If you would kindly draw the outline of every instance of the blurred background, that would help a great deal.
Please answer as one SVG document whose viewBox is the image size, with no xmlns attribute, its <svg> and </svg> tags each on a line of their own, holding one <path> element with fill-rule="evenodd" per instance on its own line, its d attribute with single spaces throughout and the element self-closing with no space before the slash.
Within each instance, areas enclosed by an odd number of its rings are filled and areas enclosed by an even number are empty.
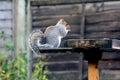
<svg viewBox="0 0 120 80">
<path fill-rule="evenodd" d="M 10 55 L 14 56 L 19 54 L 24 53 L 28 58 L 33 60 L 33 63 L 37 63 L 37 59 L 39 63 L 40 58 L 33 55 L 29 48 L 28 41 L 28 37 L 30 33 L 33 29 L 38 29 L 38 28 L 44 31 L 47 26 L 56 24 L 57 22 L 60 18 L 64 18 L 71 26 L 72 31 L 63 39 L 61 46 L 64 47 L 64 44 L 67 39 L 78 39 L 82 38 L 91 39 L 98 39 L 109 38 L 120 39 L 120 1 L 118 0 L 114 1 L 110 0 L 106 1 L 102 0 L 91 0 L 87 2 L 87 0 L 83 1 L 84 0 L 0 0 L 0 54 Z M 46 65 L 48 69 L 52 75 L 52 77 L 50 76 L 48 77 L 52 80 L 78 80 L 78 77 L 81 75 L 83 79 L 87 79 L 87 61 L 82 61 L 82 57 L 80 58 L 81 60 L 81 64 L 79 61 L 78 53 L 73 55 L 71 54 L 54 55 L 44 54 L 46 55 L 45 59 Z M 120 80 L 120 57 L 119 52 L 114 52 L 112 53 L 105 53 L 101 59 L 105 59 L 99 63 L 100 68 L 101 70 L 100 75 L 100 79 L 103 80 Z M 23 72 L 26 71 L 27 73 L 23 76 L 28 76 L 28 80 L 32 79 L 31 78 L 33 66 L 32 62 L 26 62 L 27 69 L 25 66 L 22 67 L 18 65 L 18 68 L 24 68 Z M 79 65 L 82 65 L 81 70 L 79 66 Z M 22 79 L 21 77 L 21 80 L 26 80 L 26 78 Z M 1 61 L 4 60 L 2 56 Z M 116 60 L 114 61 L 110 61 L 114 59 Z M 9 57 L 5 57 L 7 58 L 6 61 Z M 82 54 L 79 55 L 83 56 Z M 8 80 L 10 80 L 9 77 Z M 18 63 L 20 62 L 19 60 Z"/>
</svg>

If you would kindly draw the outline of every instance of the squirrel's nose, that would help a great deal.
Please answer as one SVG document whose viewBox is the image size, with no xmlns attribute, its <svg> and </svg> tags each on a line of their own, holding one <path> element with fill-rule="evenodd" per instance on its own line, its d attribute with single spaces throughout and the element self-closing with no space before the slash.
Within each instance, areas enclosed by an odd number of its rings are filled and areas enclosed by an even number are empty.
<svg viewBox="0 0 120 80">
<path fill-rule="evenodd" d="M 69 27 L 66 29 L 69 31 L 71 31 L 71 28 Z"/>
</svg>

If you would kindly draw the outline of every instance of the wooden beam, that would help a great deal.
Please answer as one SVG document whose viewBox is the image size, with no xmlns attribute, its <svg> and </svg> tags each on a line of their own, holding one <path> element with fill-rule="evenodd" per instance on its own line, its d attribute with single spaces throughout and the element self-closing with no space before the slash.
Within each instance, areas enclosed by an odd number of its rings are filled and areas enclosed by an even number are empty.
<svg viewBox="0 0 120 80">
<path fill-rule="evenodd" d="M 120 1 L 118 0 L 50 0 L 52 1 L 46 0 L 32 0 L 31 3 L 32 6 L 36 6 L 49 5 L 56 5 L 69 4 L 73 4 L 86 3 L 92 3 L 105 2 L 116 1 Z"/>
<path fill-rule="evenodd" d="M 27 41 L 26 39 L 27 49 L 27 56 L 26 54 L 27 60 L 27 80 L 32 80 L 32 64 L 33 66 L 31 59 L 32 61 L 32 56 L 33 56 L 31 52 L 29 47 L 28 40 L 29 35 L 32 25 L 32 20 L 31 16 L 32 18 L 31 14 L 30 5 L 30 0 L 27 0 L 25 4 L 26 4 L 26 29 L 27 27 L 26 34 L 27 39 L 26 37 Z"/>
</svg>

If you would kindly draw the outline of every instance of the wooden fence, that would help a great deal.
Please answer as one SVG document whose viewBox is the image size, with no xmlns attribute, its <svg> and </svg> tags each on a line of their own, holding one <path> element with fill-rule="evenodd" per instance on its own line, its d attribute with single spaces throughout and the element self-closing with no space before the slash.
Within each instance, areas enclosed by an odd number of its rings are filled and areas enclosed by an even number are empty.
<svg viewBox="0 0 120 80">
<path fill-rule="evenodd" d="M 12 5 L 12 0 L 3 0 L 5 1 L 1 0 L 0 3 L 0 49 L 3 50 L 4 53 L 6 53 L 10 54 L 9 53 L 7 50 L 7 48 L 6 50 L 3 44 L 6 42 L 13 42 L 13 35 L 14 37 L 13 32 L 13 27 L 14 29 L 13 24 L 13 5 L 12 7 L 13 3 Z"/>
<path fill-rule="evenodd" d="M 82 38 L 91 39 L 96 39 L 111 38 L 120 39 L 120 21 L 119 23 L 120 18 L 119 13 L 120 15 L 120 8 L 119 6 L 120 2 L 112 2 L 115 4 L 113 4 L 107 0 L 104 0 L 106 2 L 103 2 L 103 0 L 97 0 L 94 1 L 90 0 L 85 0 L 84 4 L 82 1 L 83 0 L 68 0 L 70 1 L 63 0 L 55 1 L 57 0 L 51 1 L 45 0 L 32 0 L 31 3 L 32 24 L 32 29 L 39 28 L 43 31 L 44 31 L 47 26 L 51 25 L 55 25 L 60 18 L 64 18 L 71 26 L 72 31 L 68 34 L 66 38 L 64 38 L 62 43 L 61 45 L 63 48 L 65 41 L 65 40 L 72 39 L 78 39 Z M 79 80 L 79 77 L 83 78 L 84 80 L 87 79 L 87 68 L 88 64 L 87 61 L 83 60 L 83 54 L 81 53 L 73 53 L 67 52 L 65 53 L 55 53 L 51 54 L 47 53 L 43 54 L 46 56 L 45 63 L 48 69 L 51 73 L 50 80 L 53 80 L 53 78 L 56 80 Z M 100 76 L 100 80 L 118 80 L 120 79 L 119 74 L 120 76 L 120 70 L 119 72 L 120 66 L 120 52 L 118 51 L 114 51 L 112 52 L 103 52 L 102 60 L 99 62 Z M 34 57 L 34 62 L 36 62 L 39 57 Z M 96 3 L 91 3 L 94 2 Z"/>
</svg>

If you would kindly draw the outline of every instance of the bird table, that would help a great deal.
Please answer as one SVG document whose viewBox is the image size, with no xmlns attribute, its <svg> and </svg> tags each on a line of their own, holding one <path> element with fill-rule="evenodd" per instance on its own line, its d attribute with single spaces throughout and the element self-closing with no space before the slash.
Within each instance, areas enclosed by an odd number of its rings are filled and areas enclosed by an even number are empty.
<svg viewBox="0 0 120 80">
<path fill-rule="evenodd" d="M 120 48 L 120 40 L 112 39 L 70 39 L 66 41 L 65 44 L 66 48 L 54 48 L 44 49 L 40 49 L 40 53 L 49 52 L 49 53 L 56 52 L 64 52 L 69 51 L 74 53 L 75 52 L 83 52 L 84 58 L 84 60 L 88 60 L 88 80 L 99 80 L 99 72 L 98 63 L 100 59 L 101 61 L 102 56 L 102 52 L 107 51 L 115 50 L 119 50 Z"/>
<path fill-rule="evenodd" d="M 98 62 L 102 57 L 102 52 L 106 51 L 117 50 L 115 49 L 119 50 L 120 48 L 120 40 L 114 39 L 109 39 L 105 38 L 107 39 L 72 39 L 68 40 L 66 44 L 68 47 L 81 48 L 84 50 L 82 51 L 84 55 L 84 59 L 87 60 L 88 60 L 88 80 L 99 80 L 99 75 Z"/>
</svg>

